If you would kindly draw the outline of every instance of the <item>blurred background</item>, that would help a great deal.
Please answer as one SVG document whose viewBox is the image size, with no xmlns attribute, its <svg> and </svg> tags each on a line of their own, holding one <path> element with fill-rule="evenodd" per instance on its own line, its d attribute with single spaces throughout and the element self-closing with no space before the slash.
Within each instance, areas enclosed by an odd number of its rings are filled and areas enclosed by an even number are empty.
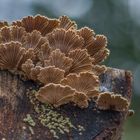
<svg viewBox="0 0 140 140">
<path fill-rule="evenodd" d="M 134 139 L 136 140 L 140 140 L 140 84 L 140 26 L 140 0 L 81 0 L 0 0 L 0 20 L 6 20 L 10 22 L 14 20 L 22 18 L 24 16 L 30 15 L 41 14 L 45 15 L 49 17 L 57 17 L 61 15 L 67 15 L 77 22 L 79 28 L 83 26 L 88 26 L 94 30 L 98 34 L 105 34 L 108 38 L 108 47 L 111 51 L 110 57 L 106 60 L 105 64 L 108 66 L 117 68 L 131 70 L 133 73 L 134 79 L 133 88 L 134 86 L 133 93 L 133 98 L 131 108 L 135 110 L 135 114 L 132 118 L 128 118 L 126 124 L 125 124 L 123 140 L 130 140 Z"/>
</svg>

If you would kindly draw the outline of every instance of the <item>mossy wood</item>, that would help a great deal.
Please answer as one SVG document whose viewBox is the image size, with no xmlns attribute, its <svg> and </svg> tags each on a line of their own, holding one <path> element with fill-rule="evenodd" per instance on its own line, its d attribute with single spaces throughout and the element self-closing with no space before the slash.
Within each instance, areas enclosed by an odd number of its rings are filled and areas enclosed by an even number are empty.
<svg viewBox="0 0 140 140">
<path fill-rule="evenodd" d="M 49 129 L 43 126 L 38 122 L 37 115 L 32 105 L 27 97 L 27 91 L 30 89 L 36 89 L 37 85 L 30 81 L 26 81 L 22 80 L 19 76 L 14 75 L 7 71 L 0 71 L 0 139 L 7 140 L 55 140 Z M 88 108 L 84 109 L 79 108 L 70 104 L 64 105 L 55 111 L 59 113 L 63 116 L 68 117 L 73 125 L 76 126 L 81 125 L 84 129 L 84 131 L 80 132 L 82 130 L 72 129 L 66 133 L 59 135 L 59 140 L 120 140 L 122 133 L 122 127 L 127 116 L 128 111 L 120 113 L 120 112 L 113 111 L 107 110 L 109 111 L 104 111 L 98 110 L 93 102 L 91 102 Z M 130 72 L 116 69 L 108 68 L 107 72 L 101 75 L 100 80 L 101 84 L 99 89 L 104 90 L 112 91 L 116 93 L 121 94 L 129 100 L 131 100 L 131 76 Z M 31 115 L 36 124 L 35 126 L 31 127 L 23 121 L 27 114 Z"/>
</svg>

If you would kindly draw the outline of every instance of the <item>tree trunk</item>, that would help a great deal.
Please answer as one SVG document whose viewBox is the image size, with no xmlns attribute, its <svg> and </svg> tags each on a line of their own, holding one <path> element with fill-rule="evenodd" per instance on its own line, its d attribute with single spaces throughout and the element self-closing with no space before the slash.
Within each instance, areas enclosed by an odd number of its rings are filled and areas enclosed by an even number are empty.
<svg viewBox="0 0 140 140">
<path fill-rule="evenodd" d="M 30 81 L 26 81 L 22 80 L 18 75 L 14 75 L 7 71 L 0 71 L 0 139 L 5 140 L 55 140 L 55 139 L 49 129 L 45 127 L 39 123 L 37 118 L 38 114 L 34 110 L 33 105 L 29 101 L 27 97 L 27 90 L 31 88 L 36 90 L 37 85 Z M 122 127 L 126 118 L 128 111 L 122 113 L 114 111 L 102 111 L 97 109 L 94 102 L 92 101 L 87 109 L 81 109 L 75 106 L 70 105 L 72 104 L 65 105 L 55 111 L 64 116 L 68 117 L 74 126 L 80 125 L 85 128 L 82 132 L 76 129 L 71 129 L 69 132 L 59 135 L 59 140 L 120 140 L 122 132 Z M 131 100 L 131 73 L 127 71 L 109 68 L 108 68 L 107 72 L 101 75 L 100 78 L 101 84 L 100 89 L 104 90 L 112 91 L 125 97 L 129 100 Z M 36 125 L 30 128 L 27 123 L 23 121 L 27 114 L 30 114 L 36 122 Z"/>
</svg>

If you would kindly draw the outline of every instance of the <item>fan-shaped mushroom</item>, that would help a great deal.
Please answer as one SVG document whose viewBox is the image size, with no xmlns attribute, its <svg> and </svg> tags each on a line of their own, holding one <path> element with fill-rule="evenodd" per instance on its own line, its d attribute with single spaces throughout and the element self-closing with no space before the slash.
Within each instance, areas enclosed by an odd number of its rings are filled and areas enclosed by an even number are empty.
<svg viewBox="0 0 140 140">
<path fill-rule="evenodd" d="M 77 29 L 77 25 L 75 21 L 71 21 L 69 17 L 65 16 L 60 16 L 62 17 L 59 17 L 60 22 L 59 26 L 60 28 L 64 28 L 66 30 L 73 29 Z"/>
<path fill-rule="evenodd" d="M 53 51 L 50 55 L 47 61 L 46 59 L 44 62 L 45 66 L 54 66 L 63 70 L 65 70 L 65 72 L 69 70 L 72 65 L 73 60 L 70 58 L 65 56 L 64 52 L 63 54 L 59 49 L 57 49 Z"/>
<path fill-rule="evenodd" d="M 64 70 L 58 69 L 60 68 L 56 68 L 53 66 L 48 66 L 50 67 L 45 67 L 41 69 L 40 68 L 40 72 L 38 76 L 38 79 L 41 83 L 46 84 L 53 83 L 57 84 L 61 82 L 60 81 L 64 78 Z"/>
<path fill-rule="evenodd" d="M 68 57 L 70 57 L 73 61 L 72 66 L 70 68 L 69 73 L 77 73 L 81 72 L 92 71 L 92 60 L 88 53 L 87 54 L 87 50 L 85 49 L 76 49 L 74 50 L 69 52 Z"/>
<path fill-rule="evenodd" d="M 68 86 L 64 86 L 59 84 L 55 84 L 51 83 L 52 84 L 49 84 L 41 88 L 40 89 L 37 94 L 36 96 L 38 100 L 42 102 L 43 103 L 47 103 L 51 104 L 56 107 L 57 107 L 63 104 L 66 104 L 72 101 L 72 100 L 75 90 L 74 90 Z"/>
<path fill-rule="evenodd" d="M 120 95 L 107 92 L 103 93 L 101 93 L 98 98 L 96 102 L 97 106 L 101 109 L 104 110 L 108 110 L 112 109 L 110 110 L 121 111 L 126 111 L 128 108 L 129 104 L 128 100 Z"/>
<path fill-rule="evenodd" d="M 17 42 L 9 42 L 11 43 L 1 44 L 0 47 L 0 68 L 3 69 L 13 70 L 17 70 L 20 62 L 23 57 L 23 56 L 26 52 L 26 50 L 21 46 L 23 45 Z"/>
<path fill-rule="evenodd" d="M 21 20 L 13 22 L 12 24 L 15 25 L 22 27 L 24 27 L 27 32 L 31 32 L 35 30 L 39 31 L 44 36 L 48 33 L 50 32 L 57 27 L 58 27 L 59 23 L 59 20 L 55 19 L 50 19 L 44 16 L 38 15 L 34 16 L 36 17 L 30 16 L 26 17 Z"/>
<path fill-rule="evenodd" d="M 64 85 L 68 85 L 73 88 L 76 89 L 77 92 L 81 92 L 85 94 L 89 97 L 93 97 L 98 95 L 99 91 L 98 92 L 99 84 L 99 80 L 97 76 L 92 73 L 84 72 L 86 73 L 80 73 L 79 75 L 75 74 L 70 74 L 60 82 L 62 83 L 60 84 Z"/>
<path fill-rule="evenodd" d="M 77 35 L 75 31 L 71 30 L 59 29 L 57 29 L 55 30 L 49 34 L 47 36 L 49 43 L 50 47 L 54 49 L 59 49 L 64 53 L 66 54 L 71 50 L 78 48 L 82 48 L 83 46 L 83 38 L 82 38 L 78 35 Z"/>
</svg>

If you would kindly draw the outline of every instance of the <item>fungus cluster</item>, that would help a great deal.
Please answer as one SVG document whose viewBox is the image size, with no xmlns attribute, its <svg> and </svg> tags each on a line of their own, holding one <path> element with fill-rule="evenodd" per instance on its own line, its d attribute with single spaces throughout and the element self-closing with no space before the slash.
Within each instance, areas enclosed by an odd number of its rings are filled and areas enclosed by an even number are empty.
<svg viewBox="0 0 140 140">
<path fill-rule="evenodd" d="M 125 111 L 128 107 L 128 101 L 124 97 L 113 94 L 107 93 L 100 93 L 99 88 L 99 75 L 105 72 L 107 68 L 101 64 L 106 58 L 109 54 L 109 50 L 107 48 L 107 38 L 103 35 L 95 35 L 95 32 L 91 29 L 87 27 L 84 27 L 80 29 L 77 29 L 77 24 L 66 16 L 62 16 L 57 19 L 51 19 L 47 17 L 39 15 L 34 16 L 30 16 L 26 17 L 21 20 L 13 22 L 11 25 L 6 22 L 0 22 L 0 69 L 3 70 L 10 70 L 8 71 L 19 73 L 25 76 L 28 80 L 32 80 L 36 82 L 41 86 L 37 93 L 36 97 L 40 102 L 44 103 L 48 103 L 56 107 L 72 102 L 75 105 L 79 106 L 80 108 L 84 108 L 88 107 L 89 100 L 95 100 L 100 109 L 113 109 L 119 111 Z M 116 104 L 119 100 L 120 105 Z"/>
</svg>

